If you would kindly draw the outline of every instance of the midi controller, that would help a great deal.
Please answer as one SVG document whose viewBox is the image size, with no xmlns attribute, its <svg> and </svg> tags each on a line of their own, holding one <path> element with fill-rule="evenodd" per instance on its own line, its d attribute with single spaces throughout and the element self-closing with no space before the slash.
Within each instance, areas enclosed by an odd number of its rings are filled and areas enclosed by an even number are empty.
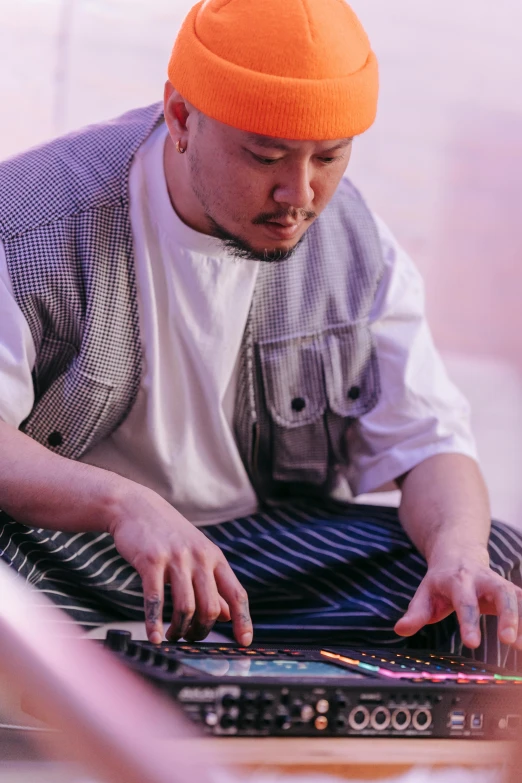
<svg viewBox="0 0 522 783">
<path fill-rule="evenodd" d="M 460 657 L 395 650 L 283 644 L 244 648 L 231 644 L 154 644 L 133 640 L 129 632 L 112 630 L 107 633 L 105 644 L 125 664 L 148 680 L 177 703 L 185 714 L 207 734 L 222 736 L 360 736 L 513 739 L 520 734 L 522 714 L 522 675 Z"/>
</svg>

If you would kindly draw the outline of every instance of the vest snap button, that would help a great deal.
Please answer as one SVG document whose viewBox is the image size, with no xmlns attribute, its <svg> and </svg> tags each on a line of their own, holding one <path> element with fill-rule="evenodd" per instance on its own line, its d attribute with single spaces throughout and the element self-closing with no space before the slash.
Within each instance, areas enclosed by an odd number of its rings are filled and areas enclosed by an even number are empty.
<svg viewBox="0 0 522 783">
<path fill-rule="evenodd" d="M 63 442 L 63 437 L 58 431 L 54 431 L 48 435 L 48 444 L 52 447 L 57 447 L 61 446 Z"/>
<path fill-rule="evenodd" d="M 299 413 L 300 412 L 306 407 L 306 402 L 303 398 L 299 397 L 292 399 L 292 401 L 291 406 L 294 411 Z"/>
<path fill-rule="evenodd" d="M 352 386 L 348 392 L 348 398 L 354 401 L 358 399 L 360 397 L 360 393 L 361 393 L 360 387 L 356 386 Z"/>
</svg>

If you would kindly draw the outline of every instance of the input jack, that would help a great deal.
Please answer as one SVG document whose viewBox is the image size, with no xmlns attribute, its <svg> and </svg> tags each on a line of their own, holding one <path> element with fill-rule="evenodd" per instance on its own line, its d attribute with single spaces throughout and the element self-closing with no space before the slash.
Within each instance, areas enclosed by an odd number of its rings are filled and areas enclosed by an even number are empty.
<svg viewBox="0 0 522 783">
<path fill-rule="evenodd" d="M 412 718 L 410 710 L 406 708 L 398 708 L 400 709 L 395 709 L 392 715 L 391 722 L 393 728 L 398 731 L 402 731 L 406 730 L 409 726 Z"/>
<path fill-rule="evenodd" d="M 389 726 L 391 721 L 391 715 L 389 709 L 381 706 L 374 709 L 371 716 L 371 727 L 378 731 L 382 731 L 386 730 Z"/>
<path fill-rule="evenodd" d="M 350 713 L 348 720 L 350 727 L 354 730 L 359 731 L 363 730 L 367 727 L 370 722 L 370 714 L 367 708 L 361 705 L 362 706 L 355 707 Z"/>
<path fill-rule="evenodd" d="M 417 709 L 413 714 L 412 720 L 412 724 L 415 729 L 419 731 L 426 731 L 431 726 L 432 722 L 432 715 L 430 710 L 424 709 Z"/>
</svg>

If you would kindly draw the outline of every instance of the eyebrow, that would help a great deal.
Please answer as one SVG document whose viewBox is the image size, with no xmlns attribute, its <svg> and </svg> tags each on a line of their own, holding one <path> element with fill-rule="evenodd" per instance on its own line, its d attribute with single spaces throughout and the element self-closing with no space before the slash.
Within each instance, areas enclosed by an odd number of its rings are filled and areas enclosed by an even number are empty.
<svg viewBox="0 0 522 783">
<path fill-rule="evenodd" d="M 276 149 L 284 151 L 292 151 L 292 148 L 280 140 L 273 138 L 256 134 L 249 134 L 246 139 L 247 143 L 253 144 L 264 149 Z M 353 137 L 348 137 L 341 140 L 336 144 L 326 150 L 323 150 L 321 154 L 324 154 L 338 150 L 347 146 L 353 141 Z"/>
</svg>

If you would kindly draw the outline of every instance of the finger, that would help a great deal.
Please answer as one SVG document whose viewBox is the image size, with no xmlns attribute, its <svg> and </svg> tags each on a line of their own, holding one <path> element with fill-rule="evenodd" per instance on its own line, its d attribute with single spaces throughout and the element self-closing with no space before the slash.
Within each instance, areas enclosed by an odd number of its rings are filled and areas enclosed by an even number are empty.
<svg viewBox="0 0 522 783">
<path fill-rule="evenodd" d="M 505 582 L 495 590 L 495 604 L 497 608 L 498 620 L 498 634 L 500 641 L 506 644 L 514 644 L 517 638 L 519 623 L 519 615 L 517 595 L 513 586 Z"/>
<path fill-rule="evenodd" d="M 191 624 L 185 636 L 190 641 L 201 641 L 207 637 L 221 613 L 221 605 L 215 579 L 213 572 L 209 572 L 205 570 L 199 569 L 195 574 L 193 578 L 193 582 L 196 604 L 196 611 Z"/>
<path fill-rule="evenodd" d="M 425 587 L 421 583 L 406 612 L 402 618 L 396 623 L 394 631 L 399 635 L 407 637 L 415 634 L 430 622 L 433 612 L 431 599 L 429 590 Z"/>
<path fill-rule="evenodd" d="M 218 618 L 218 622 L 230 622 L 231 618 L 230 608 L 227 603 L 222 596 L 219 595 L 220 609 L 220 614 Z"/>
<path fill-rule="evenodd" d="M 170 568 L 170 577 L 173 611 L 171 624 L 167 632 L 167 638 L 173 642 L 185 637 L 192 622 L 196 607 L 196 604 L 190 571 L 181 567 L 176 569 Z"/>
<path fill-rule="evenodd" d="M 518 633 L 515 645 L 518 650 L 522 650 L 522 595 L 519 591 L 517 594 L 518 618 Z"/>
<path fill-rule="evenodd" d="M 164 637 L 164 630 L 162 620 L 164 596 L 164 576 L 161 569 L 156 568 L 148 569 L 142 576 L 142 580 L 144 596 L 145 621 L 147 636 L 150 642 L 156 644 L 160 644 Z"/>
<path fill-rule="evenodd" d="M 219 564 L 216 568 L 215 573 L 215 578 L 220 595 L 225 599 L 229 607 L 233 626 L 234 636 L 239 644 L 243 646 L 248 646 L 252 643 L 253 637 L 253 627 L 250 615 L 248 596 L 245 590 L 238 580 L 228 563 L 224 562 Z"/>
<path fill-rule="evenodd" d="M 480 624 L 480 618 L 481 614 L 476 590 L 471 583 L 464 585 L 460 581 L 453 591 L 453 602 L 459 623 L 461 639 L 464 645 L 470 649 L 476 649 L 480 644 L 481 639 Z"/>
</svg>

